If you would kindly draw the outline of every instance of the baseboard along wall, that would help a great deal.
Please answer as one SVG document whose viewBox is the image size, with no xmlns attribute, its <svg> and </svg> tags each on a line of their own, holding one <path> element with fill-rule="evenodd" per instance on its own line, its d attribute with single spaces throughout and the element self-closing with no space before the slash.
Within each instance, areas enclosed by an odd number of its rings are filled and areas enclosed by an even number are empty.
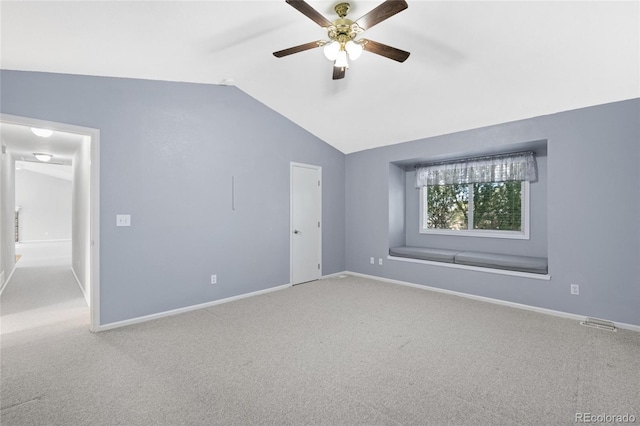
<svg viewBox="0 0 640 426">
<path fill-rule="evenodd" d="M 384 282 L 399 285 L 447 294 L 490 303 L 516 308 L 559 317 L 581 321 L 586 321 L 588 317 L 580 315 L 559 311 L 528 305 L 480 296 L 433 287 L 397 280 L 349 271 L 331 275 L 327 277 L 338 277 L 343 274 L 355 276 Z M 617 328 L 640 332 L 640 325 L 629 324 L 612 321 Z"/>
<path fill-rule="evenodd" d="M 90 306 L 90 300 L 87 293 L 86 292 L 73 267 L 71 267 L 71 270 L 74 277 L 80 289 L 87 304 L 87 306 Z"/>
<path fill-rule="evenodd" d="M 588 317 L 580 315 L 538 307 L 459 292 L 381 277 L 348 271 L 345 271 L 322 276 L 321 279 L 331 279 L 340 278 L 346 275 L 350 275 L 382 282 L 410 287 L 428 291 L 432 291 L 466 298 L 530 311 L 580 321 L 587 321 Z M 99 332 L 127 326 L 166 317 L 214 306 L 242 299 L 285 289 L 290 288 L 292 284 L 285 284 L 270 288 L 191 306 L 176 309 L 98 326 L 95 331 Z M 613 322 L 617 328 L 640 332 L 640 326 L 626 323 Z"/>
<path fill-rule="evenodd" d="M 180 314 L 213 306 L 263 294 L 285 289 L 291 287 L 291 284 L 285 284 L 279 286 L 257 291 L 208 302 L 167 311 L 121 321 L 106 324 L 97 326 L 95 331 L 99 332 L 136 324 L 161 318 Z"/>
<path fill-rule="evenodd" d="M 16 265 L 15 263 L 11 272 L 7 278 L 5 282 L 5 280 L 0 280 L 0 297 L 10 281 L 16 269 Z M 4 270 L 2 273 L 2 278 L 4 278 Z"/>
<path fill-rule="evenodd" d="M 21 240 L 15 243 L 18 245 L 23 244 L 36 244 L 47 243 L 66 242 L 70 242 L 73 240 L 69 239 L 52 239 L 48 240 Z"/>
</svg>

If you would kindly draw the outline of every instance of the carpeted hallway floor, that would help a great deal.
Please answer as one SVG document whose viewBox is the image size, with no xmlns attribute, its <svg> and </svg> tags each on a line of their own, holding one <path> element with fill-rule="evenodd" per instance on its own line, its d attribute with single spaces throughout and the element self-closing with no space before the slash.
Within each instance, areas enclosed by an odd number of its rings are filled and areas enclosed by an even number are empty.
<svg viewBox="0 0 640 426">
<path fill-rule="evenodd" d="M 88 310 L 67 265 L 50 262 L 44 266 L 33 265 L 26 254 L 1 299 L 1 425 L 352 425 L 550 425 L 575 424 L 576 413 L 633 415 L 640 424 L 640 333 L 621 330 L 615 333 L 583 327 L 574 321 L 356 277 L 323 280 L 159 320 L 95 334 L 88 332 Z"/>
</svg>

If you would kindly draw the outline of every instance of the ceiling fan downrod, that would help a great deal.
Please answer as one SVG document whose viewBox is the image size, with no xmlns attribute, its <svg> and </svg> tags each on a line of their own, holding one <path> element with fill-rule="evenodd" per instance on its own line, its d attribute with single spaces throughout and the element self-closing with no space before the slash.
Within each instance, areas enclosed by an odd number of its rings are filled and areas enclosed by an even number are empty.
<svg viewBox="0 0 640 426">
<path fill-rule="evenodd" d="M 335 6 L 334 9 L 337 14 L 340 18 L 344 18 L 347 15 L 350 8 L 350 4 L 345 2 L 346 3 L 340 3 Z"/>
</svg>

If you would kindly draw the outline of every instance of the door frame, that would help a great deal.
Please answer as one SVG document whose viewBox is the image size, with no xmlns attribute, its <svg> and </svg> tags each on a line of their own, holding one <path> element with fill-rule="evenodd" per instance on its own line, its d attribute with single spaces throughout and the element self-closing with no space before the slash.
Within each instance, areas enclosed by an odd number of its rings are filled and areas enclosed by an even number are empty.
<svg viewBox="0 0 640 426">
<path fill-rule="evenodd" d="M 97 129 L 38 119 L 0 113 L 0 122 L 8 123 L 30 127 L 47 128 L 56 131 L 79 134 L 86 137 L 83 143 L 88 142 L 90 150 L 90 163 L 89 228 L 89 242 L 88 247 L 90 251 L 89 262 L 90 273 L 88 286 L 89 290 L 89 329 L 93 332 L 100 331 L 100 181 L 100 130 Z"/>
<path fill-rule="evenodd" d="M 322 194 L 323 185 L 322 180 L 322 167 L 320 166 L 296 162 L 290 162 L 290 223 L 289 227 L 290 247 L 290 284 L 295 285 L 293 282 L 293 234 L 294 229 L 293 222 L 293 183 L 294 185 L 293 171 L 294 167 L 306 168 L 316 170 L 318 173 L 318 177 L 320 184 L 320 194 L 319 217 L 320 223 L 319 230 L 320 234 L 318 251 L 319 275 L 318 279 L 322 277 L 322 270 L 323 266 L 322 259 L 322 239 L 323 231 L 322 208 L 323 197 Z"/>
</svg>

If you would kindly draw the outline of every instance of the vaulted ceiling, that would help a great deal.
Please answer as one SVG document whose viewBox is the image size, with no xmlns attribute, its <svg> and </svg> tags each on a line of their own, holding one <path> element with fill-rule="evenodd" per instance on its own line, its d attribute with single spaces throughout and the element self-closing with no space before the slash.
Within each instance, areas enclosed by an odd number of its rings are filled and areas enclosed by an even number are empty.
<svg viewBox="0 0 640 426">
<path fill-rule="evenodd" d="M 640 3 L 636 1 L 408 1 L 408 9 L 364 32 L 367 38 L 412 52 L 408 60 L 401 64 L 368 52 L 351 64 L 344 80 L 332 80 L 332 65 L 318 48 L 278 59 L 271 52 L 308 42 L 327 38 L 326 31 L 282 0 L 237 1 L 83 1 L 2 1 L 0 5 L 1 43 L 0 67 L 8 69 L 234 85 L 345 153 L 478 127 L 640 96 Z M 350 18 L 357 19 L 378 5 L 381 1 L 351 1 Z M 335 19 L 334 2 L 308 0 L 310 5 L 330 19 Z"/>
</svg>

